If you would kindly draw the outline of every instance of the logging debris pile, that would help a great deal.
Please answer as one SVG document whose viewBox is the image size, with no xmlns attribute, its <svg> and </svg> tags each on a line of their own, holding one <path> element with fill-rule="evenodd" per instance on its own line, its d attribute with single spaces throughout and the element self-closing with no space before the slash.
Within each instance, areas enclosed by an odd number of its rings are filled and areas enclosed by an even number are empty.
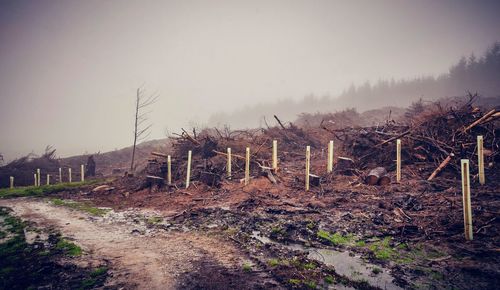
<svg viewBox="0 0 500 290">
<path fill-rule="evenodd" d="M 460 159 L 469 159 L 473 170 L 477 170 L 477 136 L 482 134 L 484 141 L 485 167 L 492 170 L 499 159 L 500 131 L 498 124 L 500 113 L 494 109 L 484 112 L 473 106 L 474 97 L 459 106 L 445 109 L 437 102 L 425 107 L 408 122 L 400 124 L 393 121 L 374 127 L 331 129 L 322 121 L 317 131 L 310 128 L 306 130 L 291 123 L 285 125 L 275 116 L 279 126 L 251 130 L 205 129 L 198 134 L 195 129 L 191 134 L 184 130 L 172 138 L 172 180 L 184 180 L 186 175 L 188 150 L 192 150 L 192 179 L 201 181 L 211 186 L 218 186 L 226 177 L 227 156 L 226 151 L 228 147 L 232 149 L 232 178 L 244 178 L 245 148 L 250 146 L 251 158 L 251 175 L 262 175 L 265 169 L 271 167 L 272 140 L 278 140 L 280 167 L 286 165 L 288 172 L 295 172 L 300 176 L 303 171 L 305 146 L 310 145 L 313 151 L 321 152 L 312 154 L 312 164 L 326 162 L 326 140 L 335 140 L 335 164 L 334 175 L 354 173 L 363 179 L 373 168 L 384 167 L 388 173 L 395 172 L 396 139 L 402 139 L 402 157 L 405 174 L 418 179 L 432 179 L 436 176 L 452 179 L 459 179 Z M 148 175 L 163 178 L 167 175 L 166 154 L 154 153 L 145 171 Z M 322 181 L 332 180 L 332 176 L 319 169 Z"/>
<path fill-rule="evenodd" d="M 44 154 L 40 156 L 37 156 L 33 154 L 29 154 L 20 158 L 16 159 L 4 166 L 0 168 L 0 188 L 9 187 L 9 176 L 15 176 L 15 185 L 32 185 L 34 181 L 34 177 L 33 174 L 36 173 L 37 169 L 43 169 L 44 172 L 57 172 L 60 166 L 55 154 L 56 150 L 48 146 L 45 150 Z"/>
<path fill-rule="evenodd" d="M 478 108 L 472 106 L 472 100 L 456 108 L 445 109 L 437 103 L 427 106 L 424 111 L 413 117 L 410 124 L 404 125 L 389 123 L 382 126 L 357 129 L 350 128 L 331 132 L 342 142 L 344 151 L 354 157 L 358 169 L 372 168 L 378 166 L 382 166 L 395 171 L 396 148 L 394 144 L 396 139 L 402 139 L 402 159 L 403 165 L 415 165 L 419 168 L 413 173 L 418 177 L 428 179 L 432 173 L 442 175 L 449 178 L 459 176 L 460 168 L 460 159 L 470 159 L 471 168 L 477 169 L 477 136 L 482 135 L 484 140 L 484 149 L 485 167 L 492 169 L 499 160 L 500 136 L 499 118 L 500 113 L 494 109 L 484 113 Z M 438 167 L 441 172 L 435 172 Z"/>
<path fill-rule="evenodd" d="M 281 127 L 270 127 L 266 129 L 240 130 L 235 131 L 214 129 L 205 129 L 198 133 L 194 129 L 191 134 L 182 128 L 182 133 L 172 137 L 172 180 L 184 180 L 186 175 L 188 151 L 192 150 L 192 180 L 202 180 L 206 184 L 218 186 L 226 176 L 227 162 L 227 148 L 231 148 L 232 164 L 232 179 L 243 178 L 245 165 L 245 153 L 246 147 L 250 148 L 251 174 L 261 174 L 263 170 L 271 167 L 271 148 L 273 140 L 277 140 L 280 154 L 280 162 L 295 160 L 308 144 L 313 148 L 321 148 L 321 143 L 309 133 L 291 123 L 287 127 L 276 117 Z M 167 173 L 166 154 L 153 152 L 145 171 L 145 173 L 151 176 L 165 177 Z"/>
</svg>

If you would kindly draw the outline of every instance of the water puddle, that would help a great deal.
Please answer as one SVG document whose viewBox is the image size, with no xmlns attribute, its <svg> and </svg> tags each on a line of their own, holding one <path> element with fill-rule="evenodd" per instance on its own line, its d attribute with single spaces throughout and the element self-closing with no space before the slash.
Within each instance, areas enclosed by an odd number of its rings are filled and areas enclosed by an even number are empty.
<svg viewBox="0 0 500 290">
<path fill-rule="evenodd" d="M 359 256 L 352 256 L 347 252 L 342 252 L 334 250 L 311 247 L 305 247 L 299 244 L 292 244 L 286 245 L 275 242 L 266 237 L 262 236 L 259 231 L 254 231 L 251 236 L 255 239 L 265 244 L 278 244 L 288 249 L 295 251 L 308 252 L 308 258 L 321 262 L 329 266 L 333 266 L 338 274 L 342 275 L 354 281 L 366 281 L 371 285 L 383 289 L 393 289 L 398 290 L 403 289 L 392 282 L 393 278 L 390 274 L 389 270 L 366 262 Z M 338 285 L 331 289 L 337 289 Z"/>
</svg>

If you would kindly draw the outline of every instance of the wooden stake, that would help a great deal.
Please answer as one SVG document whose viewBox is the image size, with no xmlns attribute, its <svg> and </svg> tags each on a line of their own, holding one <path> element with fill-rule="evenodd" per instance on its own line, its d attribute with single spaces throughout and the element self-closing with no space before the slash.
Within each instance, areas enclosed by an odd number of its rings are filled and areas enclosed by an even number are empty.
<svg viewBox="0 0 500 290">
<path fill-rule="evenodd" d="M 472 221 L 471 201 L 470 194 L 470 187 L 469 164 L 469 159 L 462 159 L 461 162 L 462 184 L 463 201 L 464 221 L 465 238 L 468 240 L 473 240 Z"/>
<path fill-rule="evenodd" d="M 247 185 L 249 184 L 250 176 L 250 148 L 248 147 L 246 147 L 246 156 L 245 171 L 245 175 L 244 184 Z"/>
<path fill-rule="evenodd" d="M 330 140 L 328 145 L 328 149 L 327 172 L 330 173 L 333 171 L 333 140 Z"/>
<path fill-rule="evenodd" d="M 81 182 L 84 182 L 85 180 L 84 165 L 82 164 L 80 168 L 81 172 Z"/>
<path fill-rule="evenodd" d="M 191 160 L 192 152 L 190 149 L 188 152 L 188 161 L 187 168 L 186 185 L 186 190 L 189 186 L 190 182 L 191 166 Z"/>
<path fill-rule="evenodd" d="M 51 175 L 47 174 L 46 185 L 50 185 L 50 176 Z"/>
<path fill-rule="evenodd" d="M 401 140 L 399 139 L 397 139 L 397 158 L 396 163 L 397 161 L 396 176 L 396 181 L 398 184 L 401 180 Z"/>
<path fill-rule="evenodd" d="M 309 191 L 310 169 L 310 146 L 306 146 L 306 169 L 305 176 L 305 190 L 308 191 Z"/>
<path fill-rule="evenodd" d="M 70 168 L 68 168 L 68 175 L 69 173 L 68 182 L 71 183 L 72 181 L 72 169 Z"/>
<path fill-rule="evenodd" d="M 481 185 L 485 185 L 484 163 L 483 142 L 483 136 L 477 136 L 477 147 L 479 174 L 479 181 Z"/>
<path fill-rule="evenodd" d="M 14 177 L 12 176 L 10 176 L 10 188 L 13 189 L 14 187 Z"/>
<path fill-rule="evenodd" d="M 275 173 L 277 173 L 278 167 L 278 161 L 277 144 L 277 140 L 273 140 L 273 144 L 272 159 L 272 169 L 273 169 Z"/>
<path fill-rule="evenodd" d="M 34 177 L 34 186 L 37 186 L 37 178 L 38 180 L 37 175 L 35 172 Z"/>
<path fill-rule="evenodd" d="M 231 152 L 231 148 L 227 148 L 227 166 L 226 164 L 227 171 L 227 175 L 228 179 L 230 179 L 232 174 L 232 168 Z"/>
<path fill-rule="evenodd" d="M 171 185 L 172 181 L 171 176 L 171 157 L 169 154 L 167 157 L 167 181 L 168 185 Z"/>
<path fill-rule="evenodd" d="M 40 169 L 37 169 L 37 185 L 35 186 L 40 186 L 41 184 L 40 179 L 41 181 L 41 173 Z"/>
<path fill-rule="evenodd" d="M 63 169 L 59 168 L 59 183 L 60 183 L 64 182 L 62 180 L 62 170 Z"/>
</svg>

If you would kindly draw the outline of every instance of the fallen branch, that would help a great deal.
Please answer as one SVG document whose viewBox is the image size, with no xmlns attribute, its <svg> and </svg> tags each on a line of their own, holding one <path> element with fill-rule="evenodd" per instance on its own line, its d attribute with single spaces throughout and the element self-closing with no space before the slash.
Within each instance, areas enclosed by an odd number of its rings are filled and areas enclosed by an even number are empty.
<svg viewBox="0 0 500 290">
<path fill-rule="evenodd" d="M 285 126 L 284 126 L 279 118 L 275 115 L 274 116 L 274 117 L 282 128 L 282 129 L 286 130 Z"/>
<path fill-rule="evenodd" d="M 396 136 L 390 138 L 376 145 L 375 147 L 378 147 L 393 141 L 398 139 L 407 135 L 412 131 L 408 130 Z"/>
<path fill-rule="evenodd" d="M 246 160 L 246 157 L 240 155 L 234 154 L 232 152 L 231 157 L 233 157 L 238 158 L 244 160 Z M 226 156 L 227 158 L 228 154 L 226 153 L 214 150 L 211 151 L 216 154 Z"/>
<path fill-rule="evenodd" d="M 181 128 L 183 132 L 183 136 L 187 139 L 193 143 L 198 146 L 202 144 L 197 140 L 190 136 L 189 133 L 182 128 Z"/>
<path fill-rule="evenodd" d="M 151 155 L 159 157 L 168 158 L 168 155 L 163 153 L 157 152 L 151 152 Z"/>
<path fill-rule="evenodd" d="M 471 124 L 465 128 L 464 128 L 463 132 L 465 133 L 472 128 L 479 124 L 483 121 L 487 119 L 491 116 L 497 112 L 495 111 L 497 110 L 493 109 L 487 113 L 483 116 L 475 121 Z"/>
<path fill-rule="evenodd" d="M 451 161 L 452 157 L 454 157 L 454 153 L 450 153 L 440 164 L 432 173 L 428 178 L 427 181 L 431 181 L 445 166 Z"/>
</svg>

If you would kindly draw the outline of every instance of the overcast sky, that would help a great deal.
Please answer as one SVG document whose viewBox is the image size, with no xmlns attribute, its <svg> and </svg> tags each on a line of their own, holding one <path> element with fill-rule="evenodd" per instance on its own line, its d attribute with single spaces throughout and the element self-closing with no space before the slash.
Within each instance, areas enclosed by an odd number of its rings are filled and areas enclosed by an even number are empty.
<svg viewBox="0 0 500 290">
<path fill-rule="evenodd" d="M 203 123 L 210 114 L 219 111 L 229 111 L 247 105 L 287 98 L 299 99 L 309 94 L 334 96 L 350 85 L 390 78 L 406 78 L 444 73 L 462 56 L 472 53 L 481 55 L 489 45 L 500 39 L 500 1 L 289 1 L 185 1 L 76 1 L 42 1 L 0 0 L 0 150 L 8 160 L 32 152 L 41 153 L 46 145 L 54 145 L 61 156 L 116 149 L 130 145 L 132 140 L 133 108 L 136 88 L 143 83 L 149 92 L 158 91 L 161 95 L 150 118 L 154 125 L 151 139 L 164 137 L 165 127 L 173 131 L 192 122 Z"/>
</svg>

